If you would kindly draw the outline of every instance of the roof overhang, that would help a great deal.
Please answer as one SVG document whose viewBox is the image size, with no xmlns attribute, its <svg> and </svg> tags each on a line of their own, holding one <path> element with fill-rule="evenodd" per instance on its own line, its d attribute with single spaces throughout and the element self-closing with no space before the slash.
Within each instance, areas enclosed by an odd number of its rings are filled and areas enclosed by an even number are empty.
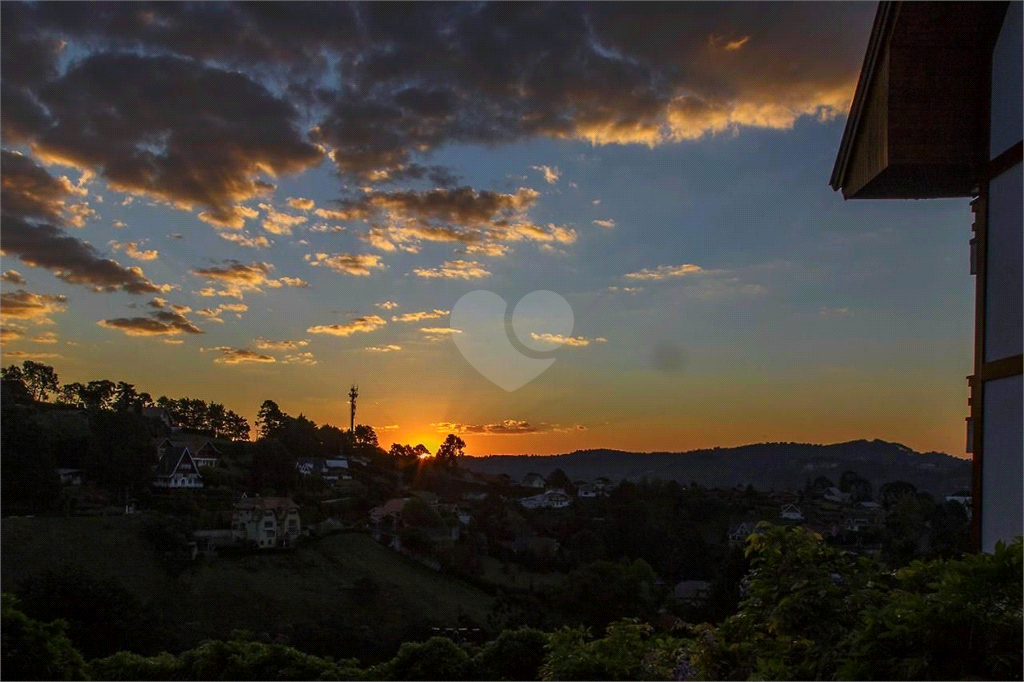
<svg viewBox="0 0 1024 682">
<path fill-rule="evenodd" d="M 989 101 L 992 53 L 1008 2 L 881 2 L 877 11 L 862 70 L 830 182 L 847 199 L 970 197 L 988 160 Z"/>
</svg>

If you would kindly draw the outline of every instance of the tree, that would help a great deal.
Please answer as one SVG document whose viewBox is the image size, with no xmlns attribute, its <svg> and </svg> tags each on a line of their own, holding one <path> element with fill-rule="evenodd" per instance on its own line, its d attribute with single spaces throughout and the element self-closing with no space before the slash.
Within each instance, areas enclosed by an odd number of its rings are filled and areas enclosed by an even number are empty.
<svg viewBox="0 0 1024 682">
<path fill-rule="evenodd" d="M 26 359 L 22 365 L 22 380 L 35 401 L 45 401 L 51 393 L 57 392 L 59 385 L 58 376 L 53 367 Z"/>
<path fill-rule="evenodd" d="M 489 680 L 537 680 L 546 655 L 546 648 L 549 638 L 547 634 L 534 628 L 524 627 L 517 629 L 503 630 L 497 638 L 487 643 L 473 659 L 474 679 Z"/>
<path fill-rule="evenodd" d="M 670 636 L 656 636 L 653 627 L 636 619 L 627 619 L 609 625 L 603 638 L 589 641 L 589 631 L 581 627 L 571 628 L 565 627 L 550 635 L 547 659 L 541 669 L 543 680 L 635 680 L 682 679 L 672 675 L 684 643 Z"/>
<path fill-rule="evenodd" d="M 152 397 L 147 393 L 138 393 L 134 385 L 121 381 L 117 383 L 113 394 L 112 409 L 116 411 L 128 411 L 139 412 L 144 407 L 152 406 Z"/>
<path fill-rule="evenodd" d="M 89 382 L 79 390 L 79 396 L 81 401 L 87 409 L 96 410 L 104 410 L 112 407 L 117 391 L 117 384 L 109 380 L 95 380 Z"/>
<path fill-rule="evenodd" d="M 571 481 L 567 475 L 562 469 L 558 468 L 553 471 L 547 478 L 547 486 L 550 488 L 559 488 L 564 490 L 570 494 L 573 494 L 573 486 Z"/>
<path fill-rule="evenodd" d="M 918 491 L 915 485 L 905 481 L 899 480 L 886 483 L 882 485 L 879 491 L 882 505 L 888 511 L 897 504 L 902 497 L 909 494 L 914 494 Z"/>
<path fill-rule="evenodd" d="M 355 425 L 354 440 L 357 448 L 375 448 L 379 447 L 378 437 L 371 425 Z"/>
<path fill-rule="evenodd" d="M 285 427 L 287 416 L 274 401 L 268 399 L 263 402 L 257 414 L 256 427 L 259 438 L 264 439 L 277 437 Z"/>
<path fill-rule="evenodd" d="M 435 456 L 436 460 L 443 465 L 450 467 L 457 467 L 460 461 L 465 454 L 465 441 L 455 434 L 448 434 L 445 440 L 439 448 Z"/>
<path fill-rule="evenodd" d="M 369 679 L 396 680 L 465 680 L 469 658 L 467 652 L 448 638 L 437 636 L 423 642 L 404 642 L 395 657 L 370 671 Z"/>
<path fill-rule="evenodd" d="M 2 641 L 2 668 L 5 679 L 28 680 L 80 680 L 88 677 L 84 659 L 65 635 L 66 623 L 60 620 L 45 624 L 27 617 L 20 609 L 20 604 L 11 594 L 3 593 L 0 597 L 0 637 Z"/>
</svg>

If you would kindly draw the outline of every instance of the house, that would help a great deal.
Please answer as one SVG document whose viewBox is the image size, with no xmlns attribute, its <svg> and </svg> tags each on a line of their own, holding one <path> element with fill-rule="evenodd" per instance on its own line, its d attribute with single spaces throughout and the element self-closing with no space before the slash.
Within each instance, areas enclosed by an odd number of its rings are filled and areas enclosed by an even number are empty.
<svg viewBox="0 0 1024 682">
<path fill-rule="evenodd" d="M 232 532 L 236 542 L 252 542 L 260 549 L 287 548 L 292 546 L 301 533 L 301 523 L 298 505 L 291 498 L 273 497 L 264 498 L 251 497 L 242 500 L 235 504 L 232 516 Z"/>
<path fill-rule="evenodd" d="M 184 488 L 203 488 L 203 477 L 200 473 L 188 447 L 168 447 L 163 449 L 154 471 L 153 486 L 159 488 L 179 489 Z"/>
<path fill-rule="evenodd" d="M 410 498 L 394 498 L 387 501 L 384 505 L 371 509 L 369 513 L 370 520 L 375 524 L 380 524 L 389 517 L 395 520 L 399 520 L 404 509 Z"/>
<path fill-rule="evenodd" d="M 1019 2 L 951 3 L 880 2 L 863 66 L 829 184 L 847 199 L 970 198 L 973 237 L 965 244 L 963 264 L 975 277 L 974 361 L 969 383 L 966 452 L 973 456 L 972 544 L 975 550 L 991 551 L 997 542 L 1024 534 L 1024 421 L 1024 337 L 1022 267 L 1024 260 L 1024 165 L 1024 73 L 1024 6 Z"/>
<path fill-rule="evenodd" d="M 167 428 L 174 432 L 178 431 L 170 412 L 166 408 L 160 407 L 143 407 L 141 411 L 142 416 L 161 423 Z"/>
<path fill-rule="evenodd" d="M 673 593 L 676 599 L 682 602 L 694 604 L 705 602 L 710 594 L 711 587 L 711 583 L 705 581 L 695 580 L 686 580 L 676 584 L 673 590 Z"/>
<path fill-rule="evenodd" d="M 844 523 L 844 527 L 847 532 L 861 532 L 875 526 L 868 518 L 847 518 Z"/>
<path fill-rule="evenodd" d="M 584 498 L 594 498 L 598 497 L 598 491 L 594 486 L 588 483 L 579 483 L 574 485 L 576 485 L 577 493 L 577 497 Z"/>
<path fill-rule="evenodd" d="M 571 497 L 565 493 L 563 489 L 552 489 L 535 496 L 520 499 L 519 502 L 524 508 L 533 509 L 543 508 L 548 509 L 557 509 L 567 507 L 571 505 Z"/>
<path fill-rule="evenodd" d="M 351 476 L 349 472 L 349 464 L 347 458 L 340 458 L 326 459 L 324 463 L 328 471 L 328 476 L 333 477 L 334 480 L 351 480 Z"/>
<path fill-rule="evenodd" d="M 805 518 L 804 512 L 799 508 L 792 504 L 787 504 L 782 506 L 780 513 L 780 518 L 790 520 L 799 521 L 803 521 Z"/>
<path fill-rule="evenodd" d="M 825 490 L 822 495 L 825 500 L 842 504 L 848 503 L 851 498 L 851 494 L 842 492 L 839 488 L 832 486 Z"/>
<path fill-rule="evenodd" d="M 57 470 L 57 473 L 60 479 L 61 485 L 76 486 L 82 486 L 82 473 L 80 469 L 66 468 L 62 468 Z"/>
<path fill-rule="evenodd" d="M 536 473 L 528 473 L 523 480 L 523 487 L 544 488 L 546 485 L 546 481 L 544 477 Z"/>
<path fill-rule="evenodd" d="M 745 544 L 748 537 L 755 532 L 755 524 L 752 522 L 744 522 L 730 528 L 728 535 L 728 539 L 731 546 L 741 545 Z"/>
<path fill-rule="evenodd" d="M 466 492 L 462 494 L 462 499 L 466 501 L 482 501 L 488 498 L 488 492 L 474 492 Z"/>
<path fill-rule="evenodd" d="M 198 448 L 194 447 L 194 444 L 190 447 L 187 442 L 179 441 L 174 441 L 164 438 L 157 447 L 158 458 L 162 457 L 165 451 L 180 451 L 181 448 L 188 447 L 192 456 L 193 461 L 198 468 L 203 468 L 208 467 L 213 468 L 217 466 L 221 454 L 211 441 L 207 440 Z"/>
</svg>

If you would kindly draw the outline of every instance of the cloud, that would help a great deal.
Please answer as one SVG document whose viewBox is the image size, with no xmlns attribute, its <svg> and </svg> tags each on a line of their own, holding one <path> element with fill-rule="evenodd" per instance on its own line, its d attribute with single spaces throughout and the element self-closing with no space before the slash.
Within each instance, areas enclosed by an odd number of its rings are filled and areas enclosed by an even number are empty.
<svg viewBox="0 0 1024 682">
<path fill-rule="evenodd" d="M 117 229 L 124 229 L 128 227 L 128 225 L 122 221 L 118 220 L 114 220 L 112 223 L 112 226 Z"/>
<path fill-rule="evenodd" d="M 72 227 L 83 228 L 87 220 L 96 219 L 99 217 L 96 211 L 91 208 L 87 203 L 79 203 L 68 206 L 66 210 L 66 223 Z"/>
<path fill-rule="evenodd" d="M 203 278 L 210 282 L 220 283 L 225 287 L 219 291 L 209 286 L 197 293 L 202 297 L 223 296 L 237 298 L 242 298 L 244 292 L 250 291 L 261 292 L 263 286 L 270 288 L 295 287 L 305 287 L 309 284 L 298 278 L 289 277 L 273 278 L 271 274 L 275 268 L 271 263 L 255 261 L 247 264 L 235 259 L 223 260 L 220 265 L 192 270 L 192 274 Z"/>
<path fill-rule="evenodd" d="M 424 335 L 424 340 L 431 342 L 438 342 L 457 334 L 463 334 L 462 330 L 450 327 L 423 327 L 418 330 Z"/>
<path fill-rule="evenodd" d="M 558 334 L 546 333 L 531 333 L 530 335 L 533 340 L 559 345 L 563 345 L 573 347 L 585 347 L 590 345 L 592 341 L 586 337 L 578 336 L 566 336 Z M 593 340 L 594 343 L 605 343 L 607 340 L 603 337 L 598 337 Z"/>
<path fill-rule="evenodd" d="M 853 311 L 847 307 L 822 307 L 819 311 L 819 316 L 826 318 L 840 318 L 853 316 Z"/>
<path fill-rule="evenodd" d="M 243 247 L 260 249 L 270 247 L 272 243 L 267 237 L 260 235 L 254 237 L 244 232 L 237 232 L 217 231 L 217 235 L 221 238 Z"/>
<path fill-rule="evenodd" d="M 180 313 L 164 310 L 151 312 L 149 317 L 117 318 L 98 321 L 98 326 L 123 332 L 126 336 L 140 337 L 163 336 L 176 336 L 184 333 L 193 334 L 203 334 L 203 330 L 198 327 Z"/>
<path fill-rule="evenodd" d="M 375 307 L 385 310 L 389 311 L 401 307 L 396 301 L 388 300 L 375 304 Z"/>
<path fill-rule="evenodd" d="M 250 363 L 276 363 L 276 358 L 246 349 L 242 349 L 226 346 L 220 346 L 209 348 L 202 348 L 201 352 L 211 351 L 221 353 L 218 357 L 214 358 L 214 363 L 219 364 L 234 365 Z"/>
<path fill-rule="evenodd" d="M 742 13 L 729 4 L 667 4 L 643 10 L 617 3 L 527 5 L 427 3 L 410 8 L 398 21 L 391 6 L 306 4 L 295 8 L 261 4 L 190 4 L 51 7 L 45 4 L 17 6 L 5 12 L 3 126 L 3 139 L 29 143 L 42 153 L 100 171 L 116 184 L 181 205 L 206 205 L 210 217 L 225 222 L 239 220 L 232 206 L 267 189 L 267 178 L 311 167 L 327 156 L 342 174 L 366 182 L 422 181 L 449 187 L 446 169 L 423 165 L 422 160 L 446 145 L 510 143 L 535 138 L 584 140 L 596 144 L 662 144 L 751 127 L 790 128 L 801 117 L 822 121 L 845 113 L 855 86 L 873 10 L 853 3 L 836 6 L 807 3 L 744 6 Z M 79 57 L 61 74 L 62 51 Z M 258 82 L 266 74 L 274 77 L 272 91 Z M 313 119 L 308 139 L 300 130 L 307 117 Z"/>
<path fill-rule="evenodd" d="M 391 320 L 394 322 L 419 322 L 425 320 L 438 319 L 449 315 L 450 311 L 436 309 L 429 311 L 422 311 L 406 313 L 399 315 L 392 316 Z"/>
<path fill-rule="evenodd" d="M 266 217 L 262 223 L 263 229 L 272 234 L 288 236 L 292 234 L 292 227 L 305 223 L 309 219 L 305 216 L 297 216 L 284 213 L 278 211 L 270 204 L 262 203 L 258 206 L 266 212 Z"/>
<path fill-rule="evenodd" d="M 312 352 L 300 352 L 302 353 L 290 354 L 286 354 L 282 360 L 282 364 L 291 364 L 309 366 L 319 364 Z"/>
<path fill-rule="evenodd" d="M 615 227 L 616 225 L 615 221 L 611 219 L 606 220 L 592 220 L 593 224 L 604 228 L 611 229 Z"/>
<path fill-rule="evenodd" d="M 560 172 L 558 168 L 544 165 L 539 166 L 532 166 L 532 169 L 541 172 L 545 180 L 549 184 L 556 184 L 560 177 Z"/>
<path fill-rule="evenodd" d="M 22 338 L 23 336 L 22 330 L 6 325 L 0 327 L 0 346 L 3 346 L 10 342 L 16 341 Z"/>
<path fill-rule="evenodd" d="M 639 271 L 626 274 L 624 278 L 632 280 L 644 280 L 659 281 L 668 279 L 692 276 L 702 274 L 708 271 L 695 264 L 683 264 L 678 266 L 664 265 L 660 265 L 653 269 L 644 269 Z"/>
<path fill-rule="evenodd" d="M 267 88 L 240 71 L 223 69 L 182 57 L 112 51 L 87 54 L 72 63 L 61 76 L 39 84 L 32 93 L 45 108 L 44 124 L 21 135 L 38 157 L 50 162 L 99 172 L 113 190 L 146 195 L 182 208 L 206 207 L 200 217 L 211 224 L 239 228 L 247 215 L 239 209 L 240 202 L 265 194 L 273 187 L 264 177 L 298 172 L 320 161 L 324 151 L 304 138 L 298 127 L 299 112 L 291 103 L 272 94 Z"/>
<path fill-rule="evenodd" d="M 60 226 L 66 222 L 61 213 L 62 199 L 69 192 L 65 184 L 55 179 L 34 161 L 18 153 L 2 150 L 2 171 L 0 175 L 0 222 L 4 226 L 0 236 L 0 249 L 7 255 L 14 255 L 28 265 L 47 269 L 67 283 L 85 285 L 99 291 L 123 290 L 133 294 L 166 292 L 174 287 L 152 283 L 140 268 L 122 266 L 114 260 L 103 258 L 94 246 L 68 235 Z"/>
<path fill-rule="evenodd" d="M 455 260 L 446 262 L 438 268 L 417 268 L 412 271 L 418 277 L 429 279 L 447 279 L 468 280 L 485 278 L 491 275 L 490 271 L 486 270 L 481 264 L 475 261 Z"/>
<path fill-rule="evenodd" d="M 543 422 L 535 424 L 525 420 L 506 419 L 498 422 L 478 424 L 470 424 L 443 422 L 430 424 L 439 432 L 444 432 L 461 434 L 498 435 L 522 435 L 552 432 L 564 432 L 585 431 L 586 427 L 580 424 L 565 426 Z"/>
<path fill-rule="evenodd" d="M 0 280 L 13 284 L 20 285 L 24 285 L 27 283 L 25 279 L 18 271 L 12 270 L 4 271 L 0 276 Z"/>
<path fill-rule="evenodd" d="M 382 346 L 368 346 L 364 349 L 371 352 L 379 353 L 396 352 L 403 350 L 401 346 L 393 344 Z"/>
<path fill-rule="evenodd" d="M 51 323 L 49 315 L 66 311 L 66 297 L 61 295 L 37 294 L 21 289 L 0 294 L 0 312 L 4 318 L 13 318 L 31 321 L 44 324 Z"/>
<path fill-rule="evenodd" d="M 58 338 L 55 332 L 42 332 L 31 339 L 37 343 L 49 344 L 58 343 Z"/>
<path fill-rule="evenodd" d="M 62 358 L 63 356 L 57 353 L 28 351 L 20 350 L 4 351 L 5 357 L 29 360 L 36 360 Z"/>
<path fill-rule="evenodd" d="M 629 287 L 609 286 L 606 290 L 612 293 L 618 293 L 618 292 L 631 294 L 635 295 L 644 291 L 644 287 Z"/>
<path fill-rule="evenodd" d="M 287 200 L 287 204 L 292 208 L 297 210 L 308 211 L 313 209 L 315 205 L 314 200 L 306 198 L 289 197 Z"/>
<path fill-rule="evenodd" d="M 274 341 L 258 337 L 255 342 L 256 348 L 260 350 L 295 350 L 309 345 L 309 340 L 295 340 L 297 341 L 288 340 Z"/>
<path fill-rule="evenodd" d="M 357 318 L 345 324 L 317 325 L 308 328 L 306 333 L 319 334 L 324 334 L 345 337 L 351 336 L 356 333 L 366 333 L 374 331 L 386 325 L 387 321 L 382 317 L 375 315 L 371 315 Z"/>
<path fill-rule="evenodd" d="M 116 251 L 120 250 L 130 257 L 137 260 L 146 261 L 156 260 L 160 256 L 157 250 L 140 250 L 140 242 L 132 242 L 120 243 L 116 241 L 111 241 L 110 246 Z"/>
<path fill-rule="evenodd" d="M 224 321 L 221 316 L 225 312 L 234 312 L 237 318 L 241 318 L 243 313 L 248 310 L 248 306 L 244 304 L 221 304 L 214 308 L 205 308 L 197 310 L 196 313 L 211 322 L 222 324 Z"/>
<path fill-rule="evenodd" d="M 340 274 L 345 274 L 353 276 L 369 276 L 374 269 L 386 269 L 385 265 L 381 262 L 380 257 L 374 254 L 359 254 L 339 253 L 333 254 L 318 253 L 314 254 L 306 254 L 305 259 L 313 266 L 324 266 Z"/>
</svg>

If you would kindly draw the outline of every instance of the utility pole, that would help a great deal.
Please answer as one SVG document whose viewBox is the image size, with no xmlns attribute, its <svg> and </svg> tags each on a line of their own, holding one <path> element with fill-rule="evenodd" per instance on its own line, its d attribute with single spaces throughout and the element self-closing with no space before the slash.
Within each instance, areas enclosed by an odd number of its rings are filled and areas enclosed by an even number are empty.
<svg viewBox="0 0 1024 682">
<path fill-rule="evenodd" d="M 349 391 L 350 405 L 350 437 L 353 447 L 355 444 L 355 438 L 354 427 L 356 410 L 356 406 L 358 394 L 358 388 L 354 383 Z"/>
</svg>

